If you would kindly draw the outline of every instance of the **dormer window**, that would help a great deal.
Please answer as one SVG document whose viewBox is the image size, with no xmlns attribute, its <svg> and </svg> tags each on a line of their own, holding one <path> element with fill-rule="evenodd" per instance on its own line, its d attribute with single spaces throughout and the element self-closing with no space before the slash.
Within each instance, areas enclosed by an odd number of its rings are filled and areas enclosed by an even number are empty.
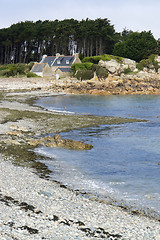
<svg viewBox="0 0 160 240">
<path fill-rule="evenodd" d="M 66 60 L 66 64 L 68 65 L 69 64 L 69 60 Z"/>
<path fill-rule="evenodd" d="M 60 60 L 57 60 L 57 64 L 60 64 Z"/>
</svg>

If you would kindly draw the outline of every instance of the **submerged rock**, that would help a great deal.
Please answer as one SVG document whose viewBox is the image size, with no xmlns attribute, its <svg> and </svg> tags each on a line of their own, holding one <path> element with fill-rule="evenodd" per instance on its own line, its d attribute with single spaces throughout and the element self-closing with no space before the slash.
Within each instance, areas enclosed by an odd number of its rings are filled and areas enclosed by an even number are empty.
<svg viewBox="0 0 160 240">
<path fill-rule="evenodd" d="M 89 150 L 93 148 L 94 147 L 90 144 L 85 143 L 80 141 L 77 141 L 69 139 L 65 139 L 60 136 L 60 135 L 57 134 L 53 136 L 49 136 L 37 139 L 33 139 L 33 138 L 28 140 L 28 144 L 34 146 L 41 145 L 49 147 L 56 147 L 65 148 L 73 150 Z"/>
</svg>

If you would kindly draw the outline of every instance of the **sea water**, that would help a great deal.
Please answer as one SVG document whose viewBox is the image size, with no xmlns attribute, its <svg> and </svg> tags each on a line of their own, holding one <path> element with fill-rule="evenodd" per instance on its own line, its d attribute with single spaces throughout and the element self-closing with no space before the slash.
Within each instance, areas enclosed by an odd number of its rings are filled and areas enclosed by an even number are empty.
<svg viewBox="0 0 160 240">
<path fill-rule="evenodd" d="M 89 143 L 93 145 L 93 149 L 84 151 L 76 151 L 56 148 L 40 147 L 35 150 L 40 154 L 46 156 L 46 160 L 44 162 L 52 172 L 50 177 L 55 180 L 59 181 L 71 188 L 94 195 L 104 199 L 110 197 L 119 203 L 139 209 L 147 209 L 156 215 L 160 215 L 160 165 L 157 164 L 160 162 L 160 96 L 150 95 L 136 96 L 101 96 L 81 95 L 79 96 L 68 95 L 64 96 L 59 96 L 43 98 L 39 99 L 36 104 L 46 109 L 54 111 L 61 112 L 68 114 L 88 114 L 121 117 L 136 118 L 148 120 L 148 122 L 128 123 L 117 125 L 106 125 L 80 129 L 67 132 L 61 134 L 62 137 L 69 138 Z"/>
</svg>

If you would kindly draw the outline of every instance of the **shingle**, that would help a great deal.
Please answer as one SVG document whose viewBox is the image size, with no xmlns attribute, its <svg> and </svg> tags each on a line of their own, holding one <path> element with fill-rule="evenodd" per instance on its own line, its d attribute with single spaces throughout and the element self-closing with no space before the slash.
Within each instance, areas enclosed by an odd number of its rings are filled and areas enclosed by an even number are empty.
<svg viewBox="0 0 160 240">
<path fill-rule="evenodd" d="M 39 64 L 35 64 L 33 67 L 32 72 L 42 72 L 46 65 L 46 63 L 37 63 Z"/>
<path fill-rule="evenodd" d="M 74 57 L 72 56 L 61 56 L 57 59 L 56 60 L 53 65 L 54 66 L 67 66 L 65 67 L 70 66 L 71 66 L 74 60 Z M 57 63 L 57 61 L 60 61 L 60 64 Z M 66 61 L 70 62 L 69 63 L 68 65 Z"/>
<path fill-rule="evenodd" d="M 71 70 L 71 68 L 69 67 L 60 67 L 58 68 L 57 68 L 56 72 L 58 69 L 61 70 L 63 72 L 70 72 Z"/>
<path fill-rule="evenodd" d="M 45 57 L 42 61 L 42 63 L 49 63 L 47 64 L 51 67 L 54 62 L 56 58 L 55 56 L 49 56 Z"/>
</svg>

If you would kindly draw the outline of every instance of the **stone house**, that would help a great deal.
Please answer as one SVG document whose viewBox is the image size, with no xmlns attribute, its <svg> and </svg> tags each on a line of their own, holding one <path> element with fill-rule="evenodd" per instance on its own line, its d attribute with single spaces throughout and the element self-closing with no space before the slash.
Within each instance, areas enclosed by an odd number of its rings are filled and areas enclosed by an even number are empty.
<svg viewBox="0 0 160 240">
<path fill-rule="evenodd" d="M 79 54 L 76 54 L 72 56 L 66 56 L 58 54 L 55 55 L 57 56 L 50 56 L 44 55 L 40 63 L 35 63 L 32 69 L 31 68 L 31 72 L 33 72 L 42 77 L 49 76 L 56 76 L 56 78 L 62 77 L 69 76 L 71 71 L 71 65 L 75 63 L 81 63 L 81 61 L 79 58 Z M 47 67 L 48 71 L 43 71 L 42 66 L 44 66 L 47 65 Z M 37 69 L 40 70 L 40 68 L 42 72 L 39 72 L 37 70 Z M 49 66 L 49 70 L 48 68 Z"/>
<path fill-rule="evenodd" d="M 35 63 L 31 70 L 31 72 L 35 73 L 37 75 L 42 77 L 47 76 L 45 77 L 50 76 L 52 75 L 52 71 L 48 64 L 49 63 Z"/>
</svg>

